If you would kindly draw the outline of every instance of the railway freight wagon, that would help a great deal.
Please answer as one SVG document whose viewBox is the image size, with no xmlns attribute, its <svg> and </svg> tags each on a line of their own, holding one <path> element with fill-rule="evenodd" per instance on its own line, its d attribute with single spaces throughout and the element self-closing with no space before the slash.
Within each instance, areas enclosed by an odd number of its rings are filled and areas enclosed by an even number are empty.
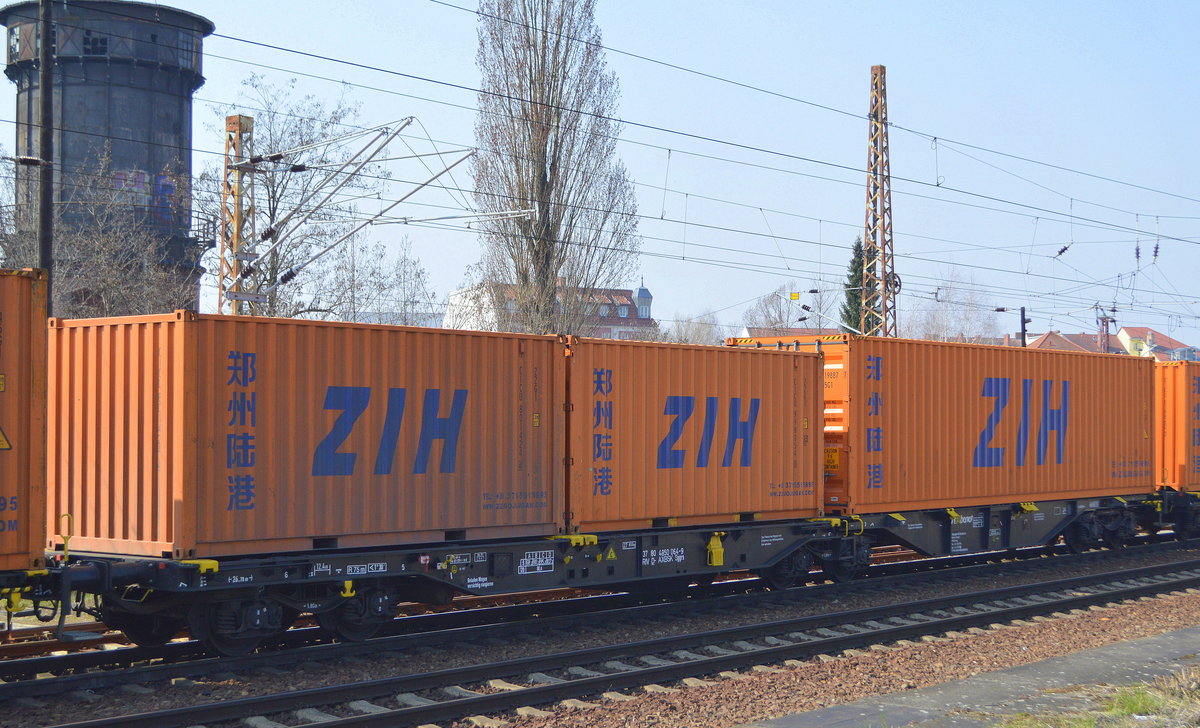
<svg viewBox="0 0 1200 728">
<path fill-rule="evenodd" d="M 1139 519 L 1149 526 L 1161 511 L 1154 499 L 1153 361 L 1142 358 L 846 335 L 799 339 L 730 340 L 738 346 L 780 346 L 820 351 L 824 357 L 825 507 L 881 541 L 894 541 L 931 555 L 1001 549 L 1047 543 L 1061 534 L 1072 548 L 1081 549 L 1101 542 L 1117 546 L 1133 535 Z"/>
<path fill-rule="evenodd" d="M 93 612 L 140 643 L 162 642 L 185 626 L 220 652 L 241 653 L 307 611 L 342 638 L 364 639 L 390 619 L 401 600 L 440 602 L 457 593 L 496 594 L 562 587 L 688 581 L 735 569 L 755 569 L 793 580 L 821 557 L 836 565 L 840 538 L 819 517 L 818 355 L 790 352 L 769 356 L 720 348 L 621 344 L 562 338 L 209 315 L 181 311 L 166 315 L 50 322 L 49 546 L 90 569 L 88 587 L 102 602 Z M 74 528 L 62 531 L 59 514 L 69 514 Z"/>
</svg>

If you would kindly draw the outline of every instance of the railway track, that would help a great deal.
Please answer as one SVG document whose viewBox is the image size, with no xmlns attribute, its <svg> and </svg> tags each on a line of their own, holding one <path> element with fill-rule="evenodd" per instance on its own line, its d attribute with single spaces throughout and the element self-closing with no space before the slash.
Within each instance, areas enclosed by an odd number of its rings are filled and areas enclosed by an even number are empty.
<svg viewBox="0 0 1200 728">
<path fill-rule="evenodd" d="M 490 620 L 525 618 L 522 612 L 558 602 L 585 603 L 579 600 L 609 599 L 613 605 L 599 605 L 601 609 L 614 608 L 623 602 L 633 605 L 664 598 L 679 599 L 679 594 L 651 594 L 599 593 L 573 589 L 556 589 L 540 592 L 502 596 L 459 596 L 451 604 L 435 606 L 417 603 L 403 603 L 398 607 L 397 624 L 383 631 L 386 635 L 412 627 L 426 629 L 421 619 L 440 620 L 447 626 L 462 626 Z M 71 624 L 70 631 L 95 633 L 96 639 L 59 641 L 53 637 L 54 626 L 20 627 L 0 632 L 0 680 L 12 681 L 36 673 L 19 668 L 6 668 L 3 663 L 18 658 L 32 658 L 58 652 L 83 652 L 105 650 L 104 665 L 119 666 L 124 654 L 129 656 L 129 661 L 168 660 L 199 654 L 194 646 L 185 647 L 175 643 L 158 648 L 137 648 L 121 632 L 110 629 L 102 623 Z M 874 549 L 871 573 L 877 575 L 903 573 L 911 569 L 939 569 L 994 562 L 998 557 L 993 553 L 923 560 L 916 552 L 897 546 L 881 546 Z M 710 585 L 692 587 L 691 596 L 715 596 L 762 588 L 761 579 L 751 574 L 730 575 Z M 301 617 L 287 634 L 276 641 L 276 646 L 297 646 L 327 642 L 311 617 Z M 1055 550 L 1032 549 L 1003 557 L 1014 559 L 1038 558 Z M 76 664 L 53 669 L 56 673 L 90 665 L 85 657 Z M 884 565 L 905 565 L 883 570 Z M 566 606 L 566 611 L 577 611 L 574 606 Z M 813 577 L 822 578 L 817 571 Z"/>
<path fill-rule="evenodd" d="M 1098 551 L 1072 557 L 983 564 L 921 575 L 927 563 L 876 567 L 880 573 L 894 573 L 848 584 L 829 584 L 780 592 L 757 592 L 698 597 L 682 602 L 636 603 L 615 598 L 632 599 L 631 595 L 610 595 L 532 605 L 519 605 L 398 620 L 398 624 L 408 624 L 407 632 L 360 643 L 319 644 L 273 650 L 234 659 L 204 658 L 196 642 L 181 642 L 168 645 L 169 656 L 139 647 L 0 662 L 8 679 L 41 675 L 41 679 L 31 679 L 0 685 L 0 700 L 56 695 L 79 691 L 101 691 L 127 685 L 164 684 L 180 678 L 205 678 L 221 673 L 250 674 L 282 664 L 338 665 L 339 661 L 388 653 L 394 655 L 451 644 L 465 646 L 499 640 L 512 641 L 516 634 L 541 635 L 553 630 L 577 630 L 582 626 L 608 628 L 635 621 L 687 618 L 698 619 L 710 614 L 725 614 L 738 609 L 768 608 L 772 605 L 810 602 L 822 605 L 862 594 L 878 593 L 919 583 L 923 588 L 942 582 L 1016 574 L 1036 580 L 1038 571 L 1074 565 L 1095 567 L 1120 562 L 1129 552 Z M 1160 552 L 1192 547 L 1195 543 L 1160 543 L 1141 548 L 1137 553 Z M 484 622 L 471 625 L 463 621 L 470 617 Z M 485 613 L 494 613 L 484 621 Z"/>
<path fill-rule="evenodd" d="M 888 563 L 872 567 L 868 578 L 845 584 L 821 584 L 783 592 L 767 592 L 755 579 L 732 580 L 669 595 L 605 594 L 415 615 L 396 619 L 383 636 L 361 643 L 331 643 L 327 635 L 316 627 L 294 627 L 258 653 L 236 658 L 210 657 L 196 640 L 182 640 L 155 647 L 90 643 L 92 649 L 0 661 L 0 700 L 47 695 L 74 690 L 97 690 L 119 685 L 204 676 L 219 672 L 249 671 L 284 661 L 325 660 L 439 645 L 446 640 L 502 638 L 528 626 L 540 630 L 574 626 L 584 619 L 589 625 L 636 616 L 643 619 L 665 617 L 681 611 L 726 610 L 732 606 L 749 607 L 808 599 L 818 601 L 862 591 L 880 591 L 903 586 L 916 575 L 952 580 L 1060 567 L 1070 563 L 1086 564 L 1121 559 L 1126 555 L 1176 551 L 1191 547 L 1200 541 L 1148 543 L 1135 550 L 1092 552 L 1049 559 L 1039 558 L 1031 550 L 1023 561 L 987 561 L 981 556 Z M 52 674 L 56 679 L 32 679 Z"/>
<path fill-rule="evenodd" d="M 322 727 L 415 725 L 434 722 L 447 723 L 475 715 L 494 714 L 521 708 L 530 713 L 534 706 L 601 695 L 606 692 L 719 675 L 758 666 L 762 669 L 823 654 L 1059 612 L 1200 586 L 1200 559 L 1180 563 L 1137 568 L 896 604 L 672 636 L 581 650 L 533 656 L 500 662 L 169 710 L 68 724 L 72 728 L 98 728 L 139 723 L 158 726 L 208 725 L 258 715 L 291 714 L 289 721 L 321 722 Z"/>
</svg>

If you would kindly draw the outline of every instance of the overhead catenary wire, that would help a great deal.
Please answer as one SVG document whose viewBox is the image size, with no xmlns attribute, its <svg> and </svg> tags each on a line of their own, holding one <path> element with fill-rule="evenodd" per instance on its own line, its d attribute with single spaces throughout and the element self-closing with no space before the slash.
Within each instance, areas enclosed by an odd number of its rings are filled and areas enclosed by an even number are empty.
<svg viewBox="0 0 1200 728">
<path fill-rule="evenodd" d="M 461 187 L 461 186 L 460 185 L 460 187 Z"/>
</svg>

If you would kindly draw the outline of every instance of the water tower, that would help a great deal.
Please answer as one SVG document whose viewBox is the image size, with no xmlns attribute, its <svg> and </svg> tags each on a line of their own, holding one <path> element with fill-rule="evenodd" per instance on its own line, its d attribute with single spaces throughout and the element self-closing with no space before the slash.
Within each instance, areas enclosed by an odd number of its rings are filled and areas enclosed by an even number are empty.
<svg viewBox="0 0 1200 728">
<path fill-rule="evenodd" d="M 126 192 L 118 197 L 136 209 L 138 219 L 161 236 L 163 262 L 180 267 L 181 274 L 194 279 L 200 268 L 188 261 L 203 243 L 194 235 L 189 202 L 176 180 L 191 179 L 192 95 L 202 84 L 202 39 L 214 30 L 212 22 L 198 15 L 150 3 L 110 0 L 54 2 L 54 151 L 56 208 L 63 210 L 63 225 L 86 225 L 87 221 L 70 204 L 82 181 Z M 39 49 L 38 2 L 19 2 L 0 9 L 0 20 L 7 28 L 7 77 L 17 85 L 15 155 L 36 157 L 38 152 Z M 17 180 L 16 199 L 18 227 L 36 224 L 37 177 L 35 168 L 22 167 Z"/>
</svg>

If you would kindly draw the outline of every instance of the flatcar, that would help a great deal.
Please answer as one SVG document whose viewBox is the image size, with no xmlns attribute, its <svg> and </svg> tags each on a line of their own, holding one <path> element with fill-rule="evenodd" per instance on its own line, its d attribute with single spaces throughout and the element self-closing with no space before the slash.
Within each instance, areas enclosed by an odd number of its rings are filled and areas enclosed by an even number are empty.
<svg viewBox="0 0 1200 728">
<path fill-rule="evenodd" d="M 561 587 L 620 589 L 685 585 L 735 571 L 757 572 L 775 589 L 802 583 L 817 568 L 835 580 L 852 578 L 866 568 L 873 545 L 898 543 L 929 556 L 1013 549 L 1065 541 L 1072 549 L 1123 545 L 1136 531 L 1200 533 L 1199 472 L 1200 366 L 1176 366 L 1172 379 L 1147 359 L 845 336 L 807 341 L 736 340 L 714 347 L 198 314 L 194 312 L 89 320 L 45 319 L 40 273 L 0 275 L 6 389 L 0 393 L 0 427 L 23 427 L 11 450 L 0 451 L 1 494 L 24 509 L 2 584 L 40 611 L 89 613 L 143 645 L 165 642 L 185 628 L 220 654 L 243 654 L 305 613 L 342 640 L 373 636 L 404 601 L 445 602 L 457 594 L 507 594 Z"/>
</svg>

